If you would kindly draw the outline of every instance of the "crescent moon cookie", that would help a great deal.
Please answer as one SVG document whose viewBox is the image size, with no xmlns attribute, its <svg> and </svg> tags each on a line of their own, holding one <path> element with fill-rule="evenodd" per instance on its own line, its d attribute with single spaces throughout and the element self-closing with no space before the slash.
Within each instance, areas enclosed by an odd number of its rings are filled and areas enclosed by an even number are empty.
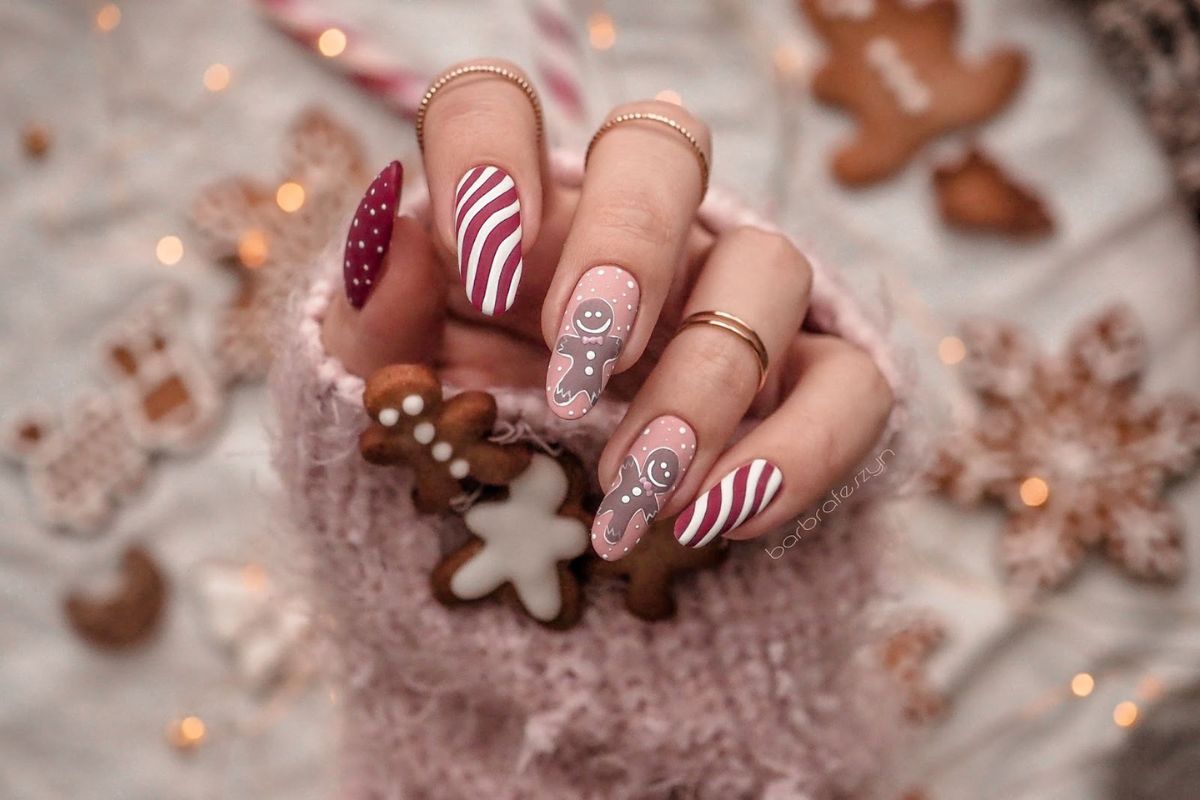
<svg viewBox="0 0 1200 800">
<path fill-rule="evenodd" d="M 166 581 L 158 566 L 146 550 L 137 545 L 126 550 L 121 562 L 118 582 L 115 589 L 105 596 L 90 596 L 77 591 L 69 594 L 64 601 L 64 611 L 72 627 L 80 637 L 99 648 L 115 650 L 131 647 L 149 638 L 157 627 L 166 601 L 167 589 Z"/>
<path fill-rule="evenodd" d="M 569 562 L 589 550 L 588 517 L 582 506 L 587 480 L 581 465 L 574 458 L 564 463 L 542 453 L 533 453 L 528 468 L 509 484 L 507 498 L 474 504 L 464 515 L 465 523 L 475 538 L 442 560 L 432 574 L 433 595 L 441 602 L 450 606 L 499 594 L 520 605 L 531 618 L 552 628 L 566 629 L 578 621 L 582 612 L 582 596 L 578 582 L 569 569 Z"/>
<path fill-rule="evenodd" d="M 488 441 L 497 417 L 495 398 L 481 390 L 465 392 L 443 400 L 443 388 L 432 370 L 422 365 L 391 365 L 376 372 L 368 381 L 364 393 L 364 405 L 374 423 L 360 435 L 360 451 L 368 462 L 383 465 L 408 465 L 415 473 L 414 501 L 418 510 L 427 513 L 448 511 L 453 499 L 464 493 L 464 481 L 491 486 L 504 486 L 525 470 L 530 462 L 530 451 L 521 445 L 502 445 Z"/>
<path fill-rule="evenodd" d="M 833 172 L 839 181 L 848 185 L 864 185 L 883 180 L 900 171 L 925 144 L 950 131 L 980 123 L 998 113 L 1010 102 L 1023 80 L 1027 62 L 1022 52 L 1012 48 L 999 48 L 977 63 L 964 61 L 956 44 L 960 13 L 956 0 L 931 0 L 919 5 L 899 0 L 800 0 L 809 21 L 828 46 L 828 59 L 813 79 L 814 96 L 830 105 L 841 107 L 855 118 L 859 131 L 833 158 Z"/>
</svg>

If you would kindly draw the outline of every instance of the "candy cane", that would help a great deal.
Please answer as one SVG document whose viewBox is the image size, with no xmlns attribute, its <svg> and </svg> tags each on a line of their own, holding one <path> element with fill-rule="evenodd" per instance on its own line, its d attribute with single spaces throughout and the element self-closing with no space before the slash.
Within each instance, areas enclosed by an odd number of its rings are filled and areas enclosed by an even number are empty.
<svg viewBox="0 0 1200 800">
<path fill-rule="evenodd" d="M 587 104 L 580 78 L 583 49 L 576 32 L 578 27 L 567 11 L 562 0 L 529 0 L 527 7 L 537 35 L 534 57 L 534 68 L 547 101 L 547 110 L 559 118 L 552 121 L 569 128 L 587 124 Z"/>
</svg>

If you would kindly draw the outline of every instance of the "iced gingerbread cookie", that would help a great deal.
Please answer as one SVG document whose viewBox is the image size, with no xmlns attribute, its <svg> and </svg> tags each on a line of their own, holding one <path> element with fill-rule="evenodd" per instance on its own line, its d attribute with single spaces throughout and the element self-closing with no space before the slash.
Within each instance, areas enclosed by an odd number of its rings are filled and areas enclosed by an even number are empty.
<svg viewBox="0 0 1200 800">
<path fill-rule="evenodd" d="M 928 142 L 949 131 L 982 122 L 1005 108 L 1022 82 L 1026 66 L 1024 54 L 1012 48 L 999 49 L 978 63 L 963 61 L 954 42 L 959 25 L 959 9 L 955 0 L 932 0 L 919 4 L 902 0 L 801 0 L 801 4 L 816 31 L 828 45 L 828 60 L 814 78 L 813 91 L 819 100 L 845 109 L 856 119 L 858 130 L 854 139 L 833 157 L 833 171 L 838 180 L 852 186 L 880 181 L 899 171 Z"/>
<path fill-rule="evenodd" d="M 510 596 L 534 619 L 557 629 L 572 626 L 582 615 L 582 595 L 577 581 L 568 568 L 569 562 L 589 549 L 588 528 L 582 504 L 586 483 L 583 470 L 577 461 L 562 462 L 542 453 L 534 453 L 527 469 L 508 484 L 508 497 L 476 504 L 463 515 L 467 527 L 476 538 L 445 558 L 435 569 L 431 580 L 436 599 L 448 605 L 480 599 L 498 592 Z"/>
<path fill-rule="evenodd" d="M 675 615 L 674 584 L 678 577 L 698 570 L 717 567 L 728 555 L 728 546 L 723 544 L 697 549 L 678 544 L 673 532 L 675 518 L 654 521 L 651 525 L 643 541 L 624 558 L 614 561 L 598 559 L 589 562 L 590 574 L 614 576 L 627 579 L 626 606 L 629 612 L 642 619 L 652 621 L 669 618 Z"/>
<path fill-rule="evenodd" d="M 469 391 L 443 400 L 443 388 L 432 370 L 423 365 L 391 365 L 376 372 L 368 381 L 364 393 L 364 405 L 373 422 L 360 436 L 360 450 L 365 460 L 382 465 L 408 465 L 415 473 L 414 501 L 418 510 L 425 512 L 443 512 L 450 508 L 451 501 L 463 493 L 465 480 L 491 486 L 506 485 L 530 464 L 530 451 L 523 446 L 498 444 L 488 441 L 496 420 L 497 410 L 494 398 L 485 392 Z"/>
</svg>

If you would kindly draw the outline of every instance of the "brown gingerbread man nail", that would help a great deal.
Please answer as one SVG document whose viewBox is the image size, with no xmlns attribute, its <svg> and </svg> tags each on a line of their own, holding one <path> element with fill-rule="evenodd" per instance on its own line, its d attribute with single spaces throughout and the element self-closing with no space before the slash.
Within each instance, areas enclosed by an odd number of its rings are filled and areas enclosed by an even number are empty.
<svg viewBox="0 0 1200 800">
<path fill-rule="evenodd" d="M 640 544 L 622 559 L 614 561 L 596 559 L 588 563 L 591 574 L 617 576 L 628 579 L 626 594 L 626 608 L 637 617 L 649 621 L 655 621 L 672 617 L 676 611 L 673 589 L 676 578 L 690 572 L 717 567 L 728 555 L 728 546 L 718 546 L 696 549 L 679 544 L 673 533 L 675 518 L 656 520 L 650 527 Z"/>
<path fill-rule="evenodd" d="M 531 452 L 523 446 L 498 444 L 488 441 L 497 417 L 495 398 L 485 392 L 469 391 L 444 400 L 442 386 L 431 369 L 422 365 L 392 365 L 379 370 L 368 380 L 364 393 L 364 406 L 374 422 L 360 435 L 360 449 L 364 458 L 372 463 L 384 465 L 406 464 L 415 471 L 414 501 L 421 512 L 440 512 L 448 510 L 453 499 L 463 493 L 465 480 L 493 486 L 506 485 L 529 466 Z"/>
<path fill-rule="evenodd" d="M 1026 65 L 1024 54 L 1012 48 L 997 49 L 978 64 L 962 60 L 955 41 L 959 25 L 959 10 L 956 0 L 934 0 L 918 5 L 897 0 L 799 0 L 803 10 L 829 49 L 828 61 L 814 78 L 813 91 L 819 100 L 843 108 L 855 117 L 859 128 L 854 140 L 834 155 L 833 168 L 836 178 L 847 185 L 862 185 L 882 180 L 899 171 L 926 144 L 946 132 L 985 121 L 1006 106 L 1022 83 Z"/>
</svg>

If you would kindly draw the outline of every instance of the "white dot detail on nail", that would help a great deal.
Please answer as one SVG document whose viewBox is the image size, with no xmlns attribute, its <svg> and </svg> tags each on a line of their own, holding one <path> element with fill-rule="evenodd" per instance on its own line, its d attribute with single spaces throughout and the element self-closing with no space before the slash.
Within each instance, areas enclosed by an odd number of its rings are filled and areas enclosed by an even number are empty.
<svg viewBox="0 0 1200 800">
<path fill-rule="evenodd" d="M 591 360 L 595 359 L 596 355 L 595 351 L 588 350 L 586 354 L 586 359 Z"/>
<path fill-rule="evenodd" d="M 434 438 L 436 434 L 436 430 L 433 424 L 429 422 L 421 422 L 414 427 L 413 431 L 414 439 L 419 443 L 424 445 L 430 443 Z"/>
<path fill-rule="evenodd" d="M 635 487 L 632 489 L 632 493 L 635 497 L 642 495 L 643 491 L 640 487 Z"/>
<path fill-rule="evenodd" d="M 410 416 L 415 416 L 421 413 L 424 409 L 424 400 L 419 394 L 412 394 L 405 397 L 402 402 L 401 406 L 404 412 Z"/>
<path fill-rule="evenodd" d="M 449 464 L 449 472 L 452 477 L 460 480 L 466 477 L 469 473 L 469 463 L 464 459 L 456 459 Z"/>
<path fill-rule="evenodd" d="M 629 503 L 630 499 L 629 495 L 623 495 L 621 499 L 622 504 L 623 503 Z"/>
<path fill-rule="evenodd" d="M 378 416 L 379 422 L 383 425 L 389 427 L 393 426 L 399 421 L 400 413 L 397 409 L 389 407 L 381 410 Z"/>
<path fill-rule="evenodd" d="M 436 461 L 443 462 L 448 461 L 453 453 L 453 447 L 448 442 L 440 441 L 433 445 L 431 452 L 432 456 Z"/>
<path fill-rule="evenodd" d="M 591 366 L 587 366 L 584 371 L 586 375 L 590 376 L 594 374 L 594 368 Z"/>
</svg>

